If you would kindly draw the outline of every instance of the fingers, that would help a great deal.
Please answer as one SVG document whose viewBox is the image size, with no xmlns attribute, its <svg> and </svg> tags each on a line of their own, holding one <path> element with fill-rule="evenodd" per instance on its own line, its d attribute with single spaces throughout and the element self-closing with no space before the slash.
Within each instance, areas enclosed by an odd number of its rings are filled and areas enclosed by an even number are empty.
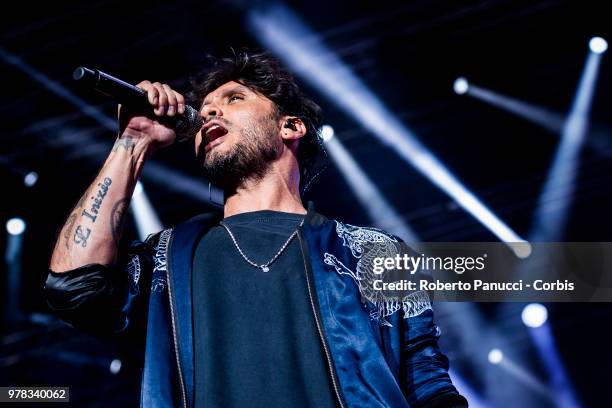
<svg viewBox="0 0 612 408">
<path fill-rule="evenodd" d="M 158 93 L 158 97 L 156 107 L 154 110 L 154 113 L 159 116 L 163 116 L 166 114 L 168 106 L 168 97 L 166 91 L 161 83 L 156 82 L 152 84 Z"/>
<path fill-rule="evenodd" d="M 177 110 L 177 102 L 176 98 L 175 93 L 167 84 L 163 84 L 162 86 L 166 94 L 167 98 L 167 112 L 168 116 L 173 116 L 176 114 Z"/>
<path fill-rule="evenodd" d="M 157 106 L 158 96 L 158 92 L 156 88 L 154 87 L 150 81 L 145 80 L 141 82 L 136 86 L 146 91 L 147 93 L 148 102 L 153 106 Z"/>
<path fill-rule="evenodd" d="M 173 116 L 178 113 L 183 115 L 185 108 L 185 98 L 166 84 L 162 84 L 158 82 L 143 81 L 137 85 L 137 86 L 147 92 L 148 101 L 154 108 L 154 113 L 158 116 L 165 116 L 163 115 Z"/>
<path fill-rule="evenodd" d="M 179 93 L 175 91 L 173 91 L 175 95 L 177 101 L 178 109 L 179 114 L 183 114 L 185 111 L 185 99 L 182 94 Z"/>
</svg>

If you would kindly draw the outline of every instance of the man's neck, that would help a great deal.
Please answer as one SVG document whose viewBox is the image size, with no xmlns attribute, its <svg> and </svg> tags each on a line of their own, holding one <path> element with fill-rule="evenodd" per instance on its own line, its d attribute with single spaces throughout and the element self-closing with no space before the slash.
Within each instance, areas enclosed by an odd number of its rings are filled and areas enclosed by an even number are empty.
<svg viewBox="0 0 612 408">
<path fill-rule="evenodd" d="M 287 180 L 282 178 L 278 173 L 272 172 L 255 182 L 246 182 L 232 194 L 226 198 L 224 208 L 224 217 L 228 217 L 234 215 L 242 213 L 264 210 L 269 210 L 292 213 L 305 214 L 306 210 L 302 203 L 299 192 L 299 177 L 296 184 L 295 180 Z"/>
</svg>

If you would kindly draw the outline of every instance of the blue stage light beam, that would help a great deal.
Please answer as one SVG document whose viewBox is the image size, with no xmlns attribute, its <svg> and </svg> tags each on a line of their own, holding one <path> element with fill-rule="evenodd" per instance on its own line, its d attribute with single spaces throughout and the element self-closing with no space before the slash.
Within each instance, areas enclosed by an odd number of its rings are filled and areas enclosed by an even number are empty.
<svg viewBox="0 0 612 408">
<path fill-rule="evenodd" d="M 553 133 L 561 133 L 565 119 L 564 115 L 558 113 L 512 97 L 498 93 L 475 84 L 469 83 L 465 78 L 461 77 L 456 80 L 454 86 L 455 92 L 460 95 L 465 94 L 490 104 L 527 120 L 540 126 Z"/>
<path fill-rule="evenodd" d="M 494 358 L 491 364 L 501 368 L 526 387 L 554 403 L 555 401 L 554 392 L 539 379 L 511 359 L 504 355 L 501 350 L 491 350 L 489 353 L 489 358 L 493 357 Z"/>
<path fill-rule="evenodd" d="M 568 214 L 571 204 L 571 197 L 574 191 L 580 152 L 588 133 L 589 115 L 598 73 L 603 51 L 599 52 L 590 51 L 577 89 L 572 107 L 563 127 L 559 146 L 549 172 L 547 180 L 540 195 L 528 236 L 531 241 L 558 241 L 563 240 Z"/>
<path fill-rule="evenodd" d="M 473 302 L 436 302 L 435 307 L 437 325 L 449 333 L 442 337 L 440 345 L 444 349 L 451 347 L 453 356 L 463 356 L 464 360 L 469 366 L 470 378 L 461 378 L 456 371 L 451 369 L 456 366 L 452 363 L 450 374 L 457 389 L 468 399 L 470 406 L 496 406 L 495 399 L 501 399 L 500 392 L 494 379 L 490 374 L 491 367 L 487 361 L 479 356 L 481 350 L 498 346 L 503 346 L 509 349 L 513 346 L 507 342 L 505 336 L 485 318 Z M 524 386 L 514 381 L 506 381 L 503 392 L 509 395 L 518 395 Z M 529 396 L 524 396 L 520 402 L 529 405 Z M 473 388 L 470 384 L 478 384 L 478 389 Z"/>
<path fill-rule="evenodd" d="M 21 308 L 22 278 L 23 274 L 21 258 L 22 258 L 23 240 L 24 233 L 26 229 L 26 223 L 22 218 L 16 217 L 8 220 L 6 224 L 6 229 L 8 234 L 5 251 L 6 275 L 4 288 L 4 292 L 1 297 L 3 300 L 2 305 L 4 316 L 0 316 L 5 321 L 10 324 L 16 324 L 24 320 L 25 314 Z"/>
<path fill-rule="evenodd" d="M 367 212 L 370 219 L 376 226 L 386 230 L 408 242 L 414 242 L 418 241 L 417 234 L 405 224 L 399 215 L 395 210 L 387 201 L 371 180 L 360 167 L 338 139 L 333 134 L 333 129 L 328 125 L 321 130 L 321 134 L 325 141 L 325 147 L 331 158 L 342 174 L 352 191 L 359 201 L 362 206 Z"/>
<path fill-rule="evenodd" d="M 163 226 L 156 212 L 150 202 L 146 194 L 142 183 L 138 181 L 132 196 L 131 207 L 132 213 L 134 217 L 139 237 L 143 241 L 151 234 L 161 231 Z"/>
<path fill-rule="evenodd" d="M 395 150 L 398 154 L 479 221 L 503 242 L 521 242 L 525 241 L 503 222 L 472 193 L 425 147 L 409 129 L 400 122 L 373 92 L 368 89 L 338 57 L 332 53 L 302 21 L 290 9 L 282 5 L 274 5 L 250 11 L 247 17 L 254 34 L 265 47 L 271 50 L 299 75 L 328 97 L 382 142 Z"/>
<path fill-rule="evenodd" d="M 466 94 L 490 105 L 508 112 L 539 126 L 547 131 L 557 135 L 562 133 L 567 117 L 567 113 L 561 113 L 491 90 L 475 84 L 469 84 L 465 78 L 461 77 L 455 81 L 453 87 L 456 93 L 460 95 Z M 610 148 L 609 133 L 606 127 L 600 127 L 589 129 L 589 133 L 586 141 L 595 152 L 603 155 L 610 156 L 609 150 Z"/>
<path fill-rule="evenodd" d="M 562 408 L 575 408 L 580 407 L 576 392 L 571 381 L 570 381 L 559 353 L 550 326 L 547 321 L 548 312 L 545 306 L 537 303 L 532 303 L 525 307 L 522 314 L 522 320 L 528 328 L 529 333 L 541 360 L 549 376 L 549 380 L 550 386 L 554 392 L 554 397 L 557 407 Z"/>
<path fill-rule="evenodd" d="M 23 235 L 26 229 L 26 222 L 21 218 L 16 217 L 9 219 L 6 223 L 6 230 L 8 234 L 5 252 L 5 261 L 9 266 L 14 263 L 18 263 L 19 258 L 21 254 L 22 248 Z"/>
<path fill-rule="evenodd" d="M 576 408 L 581 407 L 572 383 L 569 378 L 561 359 L 549 325 L 546 323 L 541 326 L 536 328 L 528 328 L 529 332 L 539 356 L 549 376 L 549 383 L 553 391 L 553 397 L 558 408 Z"/>
</svg>

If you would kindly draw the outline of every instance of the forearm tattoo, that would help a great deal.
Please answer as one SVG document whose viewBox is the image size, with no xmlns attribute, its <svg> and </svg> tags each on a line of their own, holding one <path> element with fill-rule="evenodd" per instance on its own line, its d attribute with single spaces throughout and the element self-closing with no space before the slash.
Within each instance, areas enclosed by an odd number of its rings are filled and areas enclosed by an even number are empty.
<svg viewBox="0 0 612 408">
<path fill-rule="evenodd" d="M 76 244 L 80 244 L 83 248 L 87 246 L 87 241 L 89 238 L 91 233 L 91 229 L 89 228 L 85 228 L 80 225 L 76 227 L 76 228 L 74 236 L 74 241 Z"/>
<path fill-rule="evenodd" d="M 105 177 L 102 182 L 97 184 L 99 188 L 96 195 L 91 197 L 92 202 L 90 206 L 89 211 L 86 209 L 82 209 L 81 216 L 89 218 L 93 222 L 95 223 L 102 203 L 108 192 L 109 187 L 112 183 L 111 178 Z"/>
<path fill-rule="evenodd" d="M 125 213 L 129 204 L 130 199 L 127 197 L 118 201 L 113 205 L 110 218 L 110 226 L 114 242 L 118 244 L 120 240 L 124 222 L 125 222 Z"/>
<path fill-rule="evenodd" d="M 132 150 L 135 145 L 134 139 L 129 135 L 123 135 L 118 138 L 115 143 L 112 150 L 114 152 L 118 151 L 119 149 Z"/>
<path fill-rule="evenodd" d="M 88 208 L 85 208 L 85 203 L 90 192 L 86 192 L 81 198 L 75 207 L 75 211 L 68 219 L 66 223 L 66 229 L 64 233 L 64 237 L 66 241 L 66 247 L 68 250 L 73 242 L 84 248 L 87 247 L 88 240 L 91 239 L 92 229 L 87 227 L 87 223 L 95 223 L 98 217 L 101 206 L 108 193 L 109 188 L 113 180 L 109 177 L 105 177 L 101 182 L 97 184 L 98 188 L 95 194 L 89 197 L 90 201 Z M 80 221 L 76 228 L 73 227 L 77 222 L 77 217 L 80 211 Z"/>
</svg>

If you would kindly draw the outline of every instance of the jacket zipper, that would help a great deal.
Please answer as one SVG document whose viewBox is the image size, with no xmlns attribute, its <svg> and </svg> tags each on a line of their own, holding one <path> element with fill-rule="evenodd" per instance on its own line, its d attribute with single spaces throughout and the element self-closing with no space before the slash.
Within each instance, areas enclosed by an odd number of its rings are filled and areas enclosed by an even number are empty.
<svg viewBox="0 0 612 408">
<path fill-rule="evenodd" d="M 344 404 L 340 394 L 338 383 L 328 347 L 323 334 L 322 327 L 319 314 L 316 308 L 313 296 L 314 287 L 309 277 L 309 270 L 307 262 L 307 251 L 302 234 L 301 226 L 298 230 L 298 237 L 300 244 L 305 271 L 310 302 L 318 332 L 319 337 L 323 347 L 332 381 L 332 383 L 339 406 L 344 408 Z"/>
<path fill-rule="evenodd" d="M 171 264 L 169 254 L 170 256 L 170 249 L 174 235 L 170 233 L 166 250 L 166 275 L 170 308 L 173 336 L 174 347 L 181 391 L 182 403 L 183 407 L 187 408 L 186 392 L 183 379 L 182 368 L 180 362 L 177 338 L 176 322 L 177 318 L 175 320 L 175 313 L 173 305 L 172 287 L 170 273 Z"/>
</svg>

